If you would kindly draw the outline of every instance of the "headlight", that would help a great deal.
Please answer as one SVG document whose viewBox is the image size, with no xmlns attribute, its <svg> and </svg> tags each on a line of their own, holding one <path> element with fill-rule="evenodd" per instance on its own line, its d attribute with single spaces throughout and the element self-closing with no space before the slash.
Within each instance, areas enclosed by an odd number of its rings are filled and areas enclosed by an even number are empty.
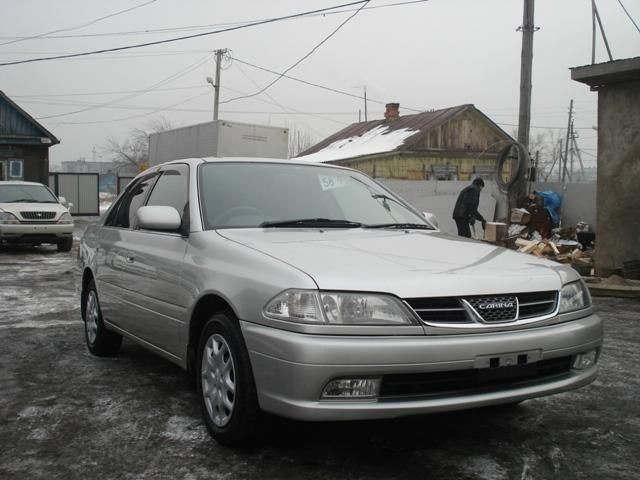
<svg viewBox="0 0 640 480">
<path fill-rule="evenodd" d="M 74 224 L 72 216 L 67 212 L 64 212 L 60 217 L 57 222 L 59 224 Z"/>
<path fill-rule="evenodd" d="M 277 296 L 268 303 L 264 310 L 265 317 L 303 323 L 345 325 L 413 325 L 413 320 L 400 301 L 394 297 L 388 295 L 314 291 L 308 290 L 287 290 Z"/>
<path fill-rule="evenodd" d="M 8 225 L 15 224 L 20 224 L 20 222 L 18 218 L 14 215 L 13 214 L 8 212 L 0 211 L 0 224 Z"/>
<path fill-rule="evenodd" d="M 561 291 L 560 300 L 560 306 L 559 313 L 565 313 L 586 308 L 591 306 L 591 298 L 588 289 L 583 281 L 580 280 L 564 285 Z"/>
</svg>

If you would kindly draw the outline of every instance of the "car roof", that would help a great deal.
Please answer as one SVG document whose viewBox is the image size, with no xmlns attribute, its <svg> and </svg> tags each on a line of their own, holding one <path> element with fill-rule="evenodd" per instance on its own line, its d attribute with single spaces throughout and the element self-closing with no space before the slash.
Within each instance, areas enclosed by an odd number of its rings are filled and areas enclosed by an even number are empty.
<svg viewBox="0 0 640 480">
<path fill-rule="evenodd" d="M 353 170 L 350 168 L 331 164 L 314 162 L 295 159 L 285 159 L 257 157 L 194 157 L 169 161 L 156 165 L 152 166 L 146 170 L 137 174 L 134 180 L 143 177 L 148 174 L 151 174 L 168 165 L 181 164 L 187 164 L 193 167 L 202 164 L 229 163 L 243 163 L 282 164 L 312 166 L 316 166 L 326 168 L 331 168 L 345 170 Z"/>
<path fill-rule="evenodd" d="M 193 157 L 195 158 L 190 158 L 174 160 L 155 165 L 148 169 L 148 171 L 159 168 L 165 165 L 177 164 L 182 163 L 187 163 L 191 165 L 195 165 L 205 163 L 224 163 L 233 162 L 240 163 L 244 162 L 249 163 L 262 163 L 266 164 L 273 163 L 281 164 L 304 165 L 324 166 L 325 167 L 345 169 L 345 167 L 331 164 L 314 162 L 296 159 L 267 158 L 261 157 Z"/>
</svg>

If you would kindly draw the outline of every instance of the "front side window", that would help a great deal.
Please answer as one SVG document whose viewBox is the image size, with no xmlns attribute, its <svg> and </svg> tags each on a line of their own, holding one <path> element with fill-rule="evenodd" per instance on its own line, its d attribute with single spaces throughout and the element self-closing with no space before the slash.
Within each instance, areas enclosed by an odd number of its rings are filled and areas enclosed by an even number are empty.
<svg viewBox="0 0 640 480">
<path fill-rule="evenodd" d="M 57 198 L 49 189 L 42 185 L 35 185 L 21 184 L 9 185 L 5 184 L 0 186 L 0 203 L 58 203 Z"/>
<path fill-rule="evenodd" d="M 188 175 L 189 171 L 187 165 L 173 165 L 163 170 L 149 197 L 147 205 L 152 206 L 170 206 L 175 208 L 182 217 L 183 217 L 188 199 Z"/>
<path fill-rule="evenodd" d="M 140 179 L 130 186 L 110 212 L 109 216 L 105 222 L 105 226 L 110 226 L 122 228 L 128 228 L 134 224 L 135 214 L 138 209 L 143 205 L 149 190 L 152 187 L 157 175 L 153 174 Z"/>
<path fill-rule="evenodd" d="M 199 169 L 199 182 L 200 198 L 206 229 L 266 226 L 271 223 L 310 219 L 323 219 L 357 223 L 366 226 L 406 223 L 416 224 L 428 228 L 426 221 L 403 202 L 368 177 L 356 171 L 312 165 L 236 162 L 204 164 Z"/>
</svg>

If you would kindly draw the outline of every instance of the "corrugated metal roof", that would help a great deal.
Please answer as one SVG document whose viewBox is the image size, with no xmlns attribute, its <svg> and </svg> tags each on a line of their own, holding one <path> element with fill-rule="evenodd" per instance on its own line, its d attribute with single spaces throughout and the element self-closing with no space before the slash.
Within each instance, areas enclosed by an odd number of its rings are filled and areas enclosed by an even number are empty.
<svg viewBox="0 0 640 480">
<path fill-rule="evenodd" d="M 41 140 L 44 138 L 49 140 L 48 145 L 61 143 L 58 139 L 25 111 L 9 98 L 4 92 L 0 91 L 0 143 L 6 144 L 10 143 L 25 144 L 39 144 L 48 143 Z"/>
<path fill-rule="evenodd" d="M 303 156 L 319 152 L 335 142 L 363 135 L 377 127 L 383 126 L 387 127 L 382 135 L 401 129 L 415 130 L 416 134 L 408 137 L 399 145 L 389 151 L 404 151 L 411 150 L 414 145 L 419 142 L 433 129 L 445 123 L 468 109 L 472 109 L 480 114 L 489 122 L 508 137 L 510 136 L 470 103 L 458 106 L 408 115 L 402 115 L 398 118 L 390 122 L 384 119 L 355 123 L 332 135 L 298 155 Z"/>
</svg>

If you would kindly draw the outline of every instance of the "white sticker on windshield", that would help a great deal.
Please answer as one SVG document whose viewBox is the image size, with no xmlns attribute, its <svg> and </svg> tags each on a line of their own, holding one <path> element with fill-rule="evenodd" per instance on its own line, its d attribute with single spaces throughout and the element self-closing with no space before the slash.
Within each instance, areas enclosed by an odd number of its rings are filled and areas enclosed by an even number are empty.
<svg viewBox="0 0 640 480">
<path fill-rule="evenodd" d="M 342 187 L 347 185 L 347 180 L 345 177 L 341 176 L 317 175 L 320 182 L 322 190 L 328 190 L 337 188 Z"/>
</svg>

